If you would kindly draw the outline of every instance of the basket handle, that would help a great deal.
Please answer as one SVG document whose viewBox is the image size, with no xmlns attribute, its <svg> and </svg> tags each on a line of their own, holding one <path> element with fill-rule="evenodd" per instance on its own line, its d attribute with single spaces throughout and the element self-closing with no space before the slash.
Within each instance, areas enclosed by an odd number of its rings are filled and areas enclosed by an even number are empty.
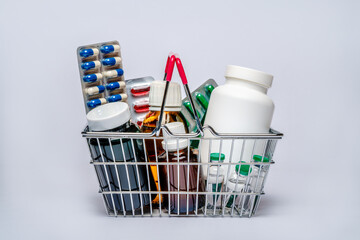
<svg viewBox="0 0 360 240">
<path fill-rule="evenodd" d="M 203 135 L 203 129 L 199 118 L 197 114 L 193 100 L 191 96 L 191 93 L 189 89 L 187 80 L 183 66 L 181 61 L 178 55 L 170 53 L 168 59 L 166 66 L 165 73 L 165 77 L 166 82 L 160 113 L 159 120 L 157 124 L 157 126 L 154 130 L 155 133 L 156 131 L 156 136 L 159 136 L 160 132 L 161 125 L 163 117 L 165 105 L 165 102 L 168 90 L 169 85 L 172 78 L 173 71 L 176 61 L 176 65 L 181 79 L 184 87 L 185 92 L 189 100 L 194 113 L 195 118 L 197 126 L 197 131 L 202 137 Z"/>
<path fill-rule="evenodd" d="M 198 133 L 200 133 L 201 136 L 203 136 L 203 130 L 202 125 L 196 110 L 195 107 L 191 94 L 190 90 L 189 90 L 187 78 L 181 61 L 178 55 L 176 53 L 176 65 L 181 79 L 184 87 L 185 92 L 190 102 L 192 109 L 194 113 L 195 119 L 197 125 Z"/>
<path fill-rule="evenodd" d="M 166 82 L 164 91 L 162 103 L 160 113 L 159 120 L 155 129 L 154 128 L 154 132 L 156 132 L 156 136 L 159 136 L 160 132 L 161 124 L 163 117 L 165 105 L 165 102 L 167 95 L 169 85 L 172 78 L 172 75 L 175 64 L 175 57 L 176 56 L 172 55 L 168 57 L 168 59 L 166 69 L 165 78 Z"/>
</svg>

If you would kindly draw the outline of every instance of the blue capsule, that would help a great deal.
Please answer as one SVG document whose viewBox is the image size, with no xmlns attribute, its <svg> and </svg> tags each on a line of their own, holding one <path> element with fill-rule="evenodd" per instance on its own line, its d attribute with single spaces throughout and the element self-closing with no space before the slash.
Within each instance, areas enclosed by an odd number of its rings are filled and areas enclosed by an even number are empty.
<svg viewBox="0 0 360 240">
<path fill-rule="evenodd" d="M 120 88 L 121 89 L 125 88 L 125 82 L 121 81 L 117 82 L 113 82 L 106 85 L 106 89 L 110 91 Z"/>
<path fill-rule="evenodd" d="M 105 45 L 101 47 L 100 50 L 102 53 L 106 54 L 119 51 L 120 47 L 119 45 Z"/>
<path fill-rule="evenodd" d="M 105 87 L 102 85 L 97 85 L 99 86 L 90 87 L 85 89 L 85 92 L 89 95 L 93 95 L 101 93 L 105 91 Z"/>
<path fill-rule="evenodd" d="M 85 70 L 88 70 L 98 68 L 100 66 L 100 62 L 98 61 L 92 61 L 90 62 L 86 62 L 81 65 L 81 68 Z"/>
<path fill-rule="evenodd" d="M 84 49 L 80 50 L 79 55 L 84 58 L 89 57 L 94 55 L 98 55 L 99 51 L 99 50 L 95 48 L 91 48 L 89 49 Z"/>
<path fill-rule="evenodd" d="M 104 98 L 100 98 L 98 99 L 94 99 L 87 102 L 87 106 L 90 108 L 94 108 L 98 106 L 106 103 L 106 99 Z"/>
<path fill-rule="evenodd" d="M 105 91 L 105 87 L 103 85 L 99 85 L 97 86 L 99 90 L 99 93 L 101 93 Z"/>
<path fill-rule="evenodd" d="M 125 94 L 114 94 L 116 95 L 109 96 L 107 99 L 108 102 L 115 102 L 123 100 L 125 101 L 127 99 L 127 95 Z"/>
<path fill-rule="evenodd" d="M 113 66 L 120 63 L 121 62 L 121 58 L 119 57 L 114 57 L 110 58 L 107 58 L 102 60 L 102 64 L 105 66 Z"/>
<path fill-rule="evenodd" d="M 90 83 L 95 82 L 102 79 L 102 74 L 100 73 L 94 73 L 96 74 L 91 74 L 83 76 L 83 80 L 84 82 L 88 82 Z"/>
<path fill-rule="evenodd" d="M 113 78 L 118 77 L 123 75 L 124 71 L 121 69 L 114 69 L 116 70 L 112 70 L 104 72 L 104 75 L 108 78 Z"/>
</svg>

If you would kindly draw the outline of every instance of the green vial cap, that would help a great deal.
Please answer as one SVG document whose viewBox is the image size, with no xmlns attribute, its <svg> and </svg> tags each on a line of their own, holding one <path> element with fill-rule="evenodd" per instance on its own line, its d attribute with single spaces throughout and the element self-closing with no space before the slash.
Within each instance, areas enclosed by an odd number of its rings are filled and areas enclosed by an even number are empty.
<svg viewBox="0 0 360 240">
<path fill-rule="evenodd" d="M 223 154 L 221 154 L 221 157 L 219 153 L 211 153 L 210 156 L 210 160 L 211 162 L 215 161 L 219 161 L 219 157 L 220 159 L 220 161 L 223 162 L 225 158 L 225 155 Z"/>
<path fill-rule="evenodd" d="M 252 170 L 250 167 L 251 166 L 247 164 L 243 165 L 245 164 L 241 165 L 241 168 L 240 165 L 236 165 L 235 170 L 236 172 L 241 174 L 242 175 L 247 176 L 249 173 L 249 168 L 250 170 L 250 174 Z M 245 161 L 241 161 L 241 163 L 246 163 Z M 239 169 L 240 167 L 240 171 L 239 173 Z"/>
<path fill-rule="evenodd" d="M 269 159 L 266 157 L 263 158 L 262 156 L 258 155 L 254 155 L 253 158 L 254 161 L 257 162 L 269 162 Z"/>
<path fill-rule="evenodd" d="M 214 86 L 210 84 L 209 84 L 204 87 L 207 94 L 210 95 L 211 95 L 212 91 L 214 90 Z"/>
<path fill-rule="evenodd" d="M 206 109 L 208 108 L 208 104 L 209 104 L 207 100 L 204 95 L 200 93 L 196 93 L 196 98 L 199 103 Z"/>
</svg>

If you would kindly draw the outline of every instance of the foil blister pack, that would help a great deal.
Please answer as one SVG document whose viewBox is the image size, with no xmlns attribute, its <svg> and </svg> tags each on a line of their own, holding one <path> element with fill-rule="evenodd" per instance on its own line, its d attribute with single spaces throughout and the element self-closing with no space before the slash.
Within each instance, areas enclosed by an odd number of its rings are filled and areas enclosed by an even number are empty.
<svg viewBox="0 0 360 240">
<path fill-rule="evenodd" d="M 87 45 L 78 47 L 77 51 L 77 55 L 82 89 L 86 112 L 86 113 L 97 106 L 111 102 L 122 101 L 127 102 L 126 85 L 124 79 L 124 74 L 119 42 L 115 41 L 114 41 L 100 43 Z"/>
<path fill-rule="evenodd" d="M 209 102 L 212 91 L 218 86 L 214 79 L 209 79 L 206 81 L 191 93 L 192 98 L 194 99 L 194 103 L 196 111 L 202 124 L 204 124 L 205 117 Z M 195 132 L 197 129 L 193 110 L 189 101 L 187 97 L 182 100 L 182 107 L 181 112 L 185 118 L 187 122 L 187 126 L 189 130 L 189 132 Z"/>
<path fill-rule="evenodd" d="M 147 76 L 149 77 L 145 77 L 125 80 L 128 99 L 128 102 L 131 114 L 132 122 L 137 124 L 140 127 L 146 115 L 149 111 L 149 99 L 150 85 L 152 81 L 154 81 L 153 77 Z"/>
</svg>

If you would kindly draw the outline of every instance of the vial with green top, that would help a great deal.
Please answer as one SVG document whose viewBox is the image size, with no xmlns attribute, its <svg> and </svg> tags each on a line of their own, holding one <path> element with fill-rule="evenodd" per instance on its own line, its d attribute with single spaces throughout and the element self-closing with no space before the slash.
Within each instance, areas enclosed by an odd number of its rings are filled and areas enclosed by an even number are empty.
<svg viewBox="0 0 360 240">
<path fill-rule="evenodd" d="M 263 187 L 265 176 L 269 169 L 269 166 L 271 165 L 263 165 L 255 164 L 252 168 L 253 171 L 251 173 L 251 180 L 250 184 L 251 190 L 255 193 L 261 193 Z M 261 155 L 255 155 L 254 154 L 253 159 L 256 164 L 256 162 L 260 163 L 261 162 L 265 163 L 269 163 L 269 158 L 260 156 Z"/>
<path fill-rule="evenodd" d="M 226 186 L 226 192 L 232 193 L 230 192 L 236 193 L 238 194 L 231 194 L 227 196 L 225 200 L 226 208 L 230 209 L 230 211 L 235 204 L 234 208 L 237 209 L 237 207 L 242 207 L 243 202 L 244 204 L 244 208 L 247 209 L 248 197 L 237 193 L 244 193 L 249 191 L 246 187 L 246 181 L 248 176 L 252 171 L 252 169 L 249 164 L 243 164 L 247 162 L 241 161 L 239 165 L 236 165 L 235 170 L 236 171 L 232 173 L 227 181 Z"/>
<path fill-rule="evenodd" d="M 256 206 L 259 200 L 261 195 L 260 195 L 264 186 L 264 184 L 265 178 L 268 172 L 270 165 L 262 165 L 256 164 L 253 166 L 253 170 L 251 173 L 250 190 L 254 193 L 256 193 L 254 201 L 254 206 Z M 258 162 L 268 163 L 270 162 L 269 158 L 258 155 L 254 155 L 253 158 L 254 162 Z"/>
<path fill-rule="evenodd" d="M 215 153 L 211 153 L 210 156 L 210 162 L 212 163 L 209 168 L 209 175 L 206 181 L 206 189 L 207 193 L 214 193 L 212 194 L 207 194 L 207 208 L 208 210 L 212 210 L 215 208 L 221 208 L 222 199 L 222 195 L 218 194 L 217 193 L 221 192 L 223 187 L 224 175 L 224 170 L 221 165 L 225 158 L 224 154 Z"/>
</svg>

